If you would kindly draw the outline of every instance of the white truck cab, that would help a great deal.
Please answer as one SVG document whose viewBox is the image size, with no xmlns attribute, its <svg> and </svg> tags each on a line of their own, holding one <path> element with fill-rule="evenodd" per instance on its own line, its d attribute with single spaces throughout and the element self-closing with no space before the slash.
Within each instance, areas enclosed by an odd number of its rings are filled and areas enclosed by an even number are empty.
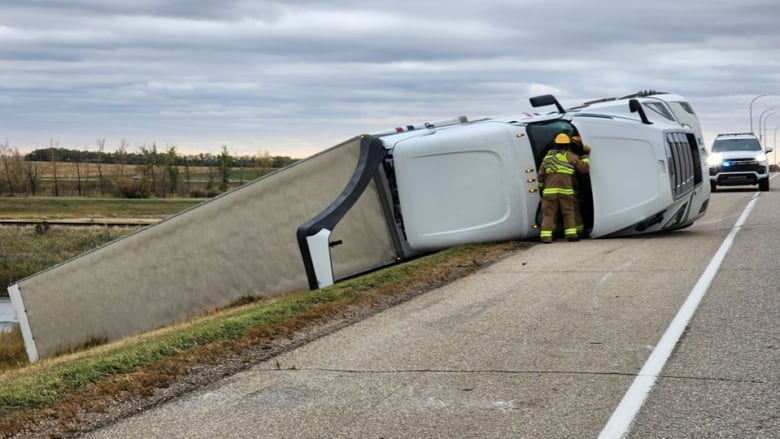
<svg viewBox="0 0 780 439">
<path fill-rule="evenodd" d="M 437 128 L 433 125 L 411 136 L 409 132 L 381 137 L 393 163 L 398 191 L 397 208 L 402 216 L 407 239 L 412 249 L 431 250 L 465 242 L 532 238 L 538 235 L 540 197 L 537 190 L 536 171 L 554 136 L 561 132 L 579 135 L 592 147 L 590 175 L 579 176 L 580 203 L 591 237 L 644 233 L 687 226 L 704 214 L 709 194 L 707 185 L 703 183 L 704 167 L 699 142 L 700 134 L 679 122 L 665 106 L 666 113 L 655 111 L 661 99 L 649 98 L 646 105 L 641 99 L 635 104 L 651 108 L 642 110 L 647 121 L 631 111 L 628 98 L 580 107 L 577 111 L 483 119 Z M 554 97 L 534 101 L 538 104 L 555 104 Z"/>
<path fill-rule="evenodd" d="M 687 227 L 705 214 L 711 190 L 705 180 L 706 166 L 700 126 L 693 110 L 684 98 L 664 93 L 642 92 L 627 97 L 602 99 L 567 110 L 550 94 L 529 99 L 533 108 L 553 106 L 556 110 L 470 120 L 464 116 L 440 122 L 405 126 L 363 137 L 367 148 L 372 148 L 372 165 L 362 165 L 353 180 L 366 181 L 372 175 L 383 200 L 385 214 L 399 260 L 460 244 L 518 239 L 538 239 L 541 219 L 537 172 L 540 163 L 558 133 L 578 135 L 590 146 L 590 174 L 577 175 L 577 195 L 586 231 L 593 238 L 650 233 Z M 312 289 L 324 285 L 315 273 L 329 273 L 328 238 L 317 224 L 336 224 L 322 216 L 297 230 Z M 326 211 L 343 212 L 344 208 L 330 206 Z M 307 238 L 314 248 L 307 247 Z"/>
</svg>

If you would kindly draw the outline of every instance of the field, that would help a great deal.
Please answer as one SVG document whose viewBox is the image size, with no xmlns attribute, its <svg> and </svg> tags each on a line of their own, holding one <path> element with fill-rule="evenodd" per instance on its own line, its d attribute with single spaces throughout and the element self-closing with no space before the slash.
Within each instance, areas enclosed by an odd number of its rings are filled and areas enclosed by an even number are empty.
<svg viewBox="0 0 780 439">
<path fill-rule="evenodd" d="M 35 162 L 36 174 L 42 180 L 51 181 L 56 176 L 64 180 L 75 180 L 79 178 L 96 181 L 101 174 L 105 177 L 116 177 L 121 176 L 132 177 L 144 173 L 142 165 L 107 163 L 99 165 L 92 163 L 58 162 L 54 164 L 47 162 Z M 234 181 L 249 181 L 270 171 L 266 168 L 250 167 L 234 167 L 229 169 L 229 180 Z M 211 177 L 216 178 L 219 171 L 218 166 L 191 166 L 186 168 L 193 180 L 204 182 Z M 177 168 L 182 172 L 186 171 L 183 166 Z"/>
<path fill-rule="evenodd" d="M 160 197 L 210 197 L 253 180 L 273 171 L 272 167 L 248 166 L 227 167 L 223 169 L 218 166 L 142 165 L 107 163 L 103 164 L 91 163 L 24 161 L 20 160 L 16 161 L 4 158 L 0 164 L 0 195 L 12 195 L 98 197 L 143 198 L 153 196 Z"/>
</svg>

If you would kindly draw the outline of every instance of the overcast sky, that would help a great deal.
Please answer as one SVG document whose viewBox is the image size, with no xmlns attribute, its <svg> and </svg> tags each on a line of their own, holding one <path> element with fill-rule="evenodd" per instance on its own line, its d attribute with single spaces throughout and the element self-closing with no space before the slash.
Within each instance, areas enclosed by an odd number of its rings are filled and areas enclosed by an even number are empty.
<svg viewBox="0 0 780 439">
<path fill-rule="evenodd" d="M 566 107 L 599 97 L 620 96 L 648 88 L 687 96 L 700 117 L 708 145 L 717 132 L 750 131 L 750 102 L 759 94 L 753 105 L 753 129 L 758 133 L 759 115 L 770 107 L 764 116 L 769 145 L 780 122 L 780 0 L 607 0 L 603 1 L 559 0 L 402 1 L 348 0 L 0 0 L 0 141 L 25 152 L 50 146 L 97 150 L 97 139 L 105 139 L 105 151 L 114 151 L 124 139 L 132 152 L 140 146 L 176 147 L 180 153 L 218 153 L 224 144 L 232 155 L 281 154 L 301 159 L 360 133 L 381 131 L 397 125 L 445 119 L 462 115 L 474 118 L 525 112 L 530 96 L 553 92 Z"/>
</svg>

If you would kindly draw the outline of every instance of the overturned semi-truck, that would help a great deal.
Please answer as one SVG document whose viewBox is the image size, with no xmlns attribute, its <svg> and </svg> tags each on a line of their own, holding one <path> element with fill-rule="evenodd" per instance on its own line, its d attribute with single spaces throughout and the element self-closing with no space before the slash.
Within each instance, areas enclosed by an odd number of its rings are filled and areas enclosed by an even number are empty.
<svg viewBox="0 0 780 439">
<path fill-rule="evenodd" d="M 356 137 L 89 252 L 21 280 L 8 288 L 31 361 L 55 355 L 94 340 L 112 340 L 163 326 L 251 297 L 270 296 L 294 290 L 321 288 L 350 277 L 434 251 L 465 243 L 538 239 L 540 199 L 536 178 L 537 168 L 556 133 L 578 134 L 591 148 L 591 173 L 579 178 L 577 192 L 587 230 L 592 238 L 640 234 L 687 227 L 705 213 L 711 190 L 704 180 L 706 161 L 699 122 L 689 103 L 682 97 L 666 93 L 642 92 L 628 96 L 597 100 L 567 110 L 550 94 L 529 99 L 536 112 L 471 120 L 463 116 L 444 121 L 405 126 Z"/>
<path fill-rule="evenodd" d="M 593 238 L 655 232 L 687 227 L 706 212 L 710 191 L 704 180 L 706 163 L 700 125 L 691 105 L 681 96 L 647 91 L 620 98 L 600 99 L 566 111 L 552 95 L 531 98 L 533 107 L 555 106 L 557 111 L 472 120 L 462 117 L 441 122 L 407 126 L 362 138 L 366 163 L 355 174 L 344 194 L 327 210 L 299 228 L 297 234 L 311 289 L 334 283 L 329 249 L 341 241 L 330 240 L 329 232 L 349 205 L 350 194 L 359 193 L 372 178 L 380 194 L 395 252 L 400 259 L 464 243 L 537 238 L 540 215 L 540 197 L 537 187 L 537 169 L 557 133 L 579 135 L 591 148 L 591 174 L 578 176 L 578 197 L 586 229 Z"/>
</svg>

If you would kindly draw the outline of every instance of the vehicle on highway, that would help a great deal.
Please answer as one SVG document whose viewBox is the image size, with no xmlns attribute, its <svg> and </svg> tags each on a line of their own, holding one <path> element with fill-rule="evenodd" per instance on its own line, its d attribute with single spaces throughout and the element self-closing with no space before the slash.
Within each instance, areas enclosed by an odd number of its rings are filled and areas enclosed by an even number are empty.
<svg viewBox="0 0 780 439">
<path fill-rule="evenodd" d="M 717 186 L 758 185 L 759 191 L 769 191 L 769 166 L 767 154 L 772 151 L 772 147 L 763 148 L 758 138 L 752 133 L 723 133 L 716 136 L 707 159 L 709 170 L 710 186 L 712 192 L 716 191 Z"/>
</svg>

